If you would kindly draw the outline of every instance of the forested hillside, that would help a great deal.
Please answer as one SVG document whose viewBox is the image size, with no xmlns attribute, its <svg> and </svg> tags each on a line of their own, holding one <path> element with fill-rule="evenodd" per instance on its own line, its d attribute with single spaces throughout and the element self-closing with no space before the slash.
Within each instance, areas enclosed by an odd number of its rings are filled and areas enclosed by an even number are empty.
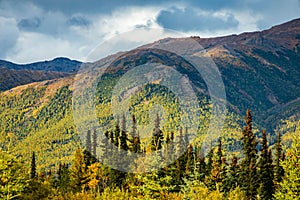
<svg viewBox="0 0 300 200">
<path fill-rule="evenodd" d="M 0 62 L 3 73 L 0 80 L 0 136 L 0 199 L 232 199 L 299 199 L 300 155 L 300 123 L 299 119 L 300 97 L 299 73 L 300 19 L 264 31 L 216 38 L 191 37 L 204 47 L 201 53 L 205 56 L 210 56 L 219 68 L 226 92 L 226 99 L 218 99 L 226 103 L 227 112 L 215 121 L 211 121 L 213 105 L 206 83 L 191 63 L 174 53 L 147 47 L 161 43 L 171 45 L 185 38 L 177 39 L 167 38 L 124 53 L 112 62 L 95 86 L 95 91 L 85 90 L 79 95 L 79 101 L 73 97 L 78 85 L 74 84 L 80 75 L 80 62 L 59 58 L 49 62 L 42 62 L 25 65 L 18 65 L 4 61 Z M 160 84 L 162 80 L 154 77 L 150 83 L 137 87 L 119 86 L 126 90 L 124 96 L 128 95 L 128 113 L 115 116 L 113 112 L 113 93 L 115 88 L 126 73 L 137 66 L 150 63 L 159 63 L 179 72 L 188 79 L 195 92 L 198 107 L 193 108 L 190 113 L 199 113 L 194 129 L 181 125 L 182 109 L 180 100 L 172 90 Z M 82 134 L 81 124 L 75 123 L 78 116 L 83 121 L 88 121 L 90 116 L 74 114 L 74 105 L 85 105 L 85 95 L 92 93 L 94 98 L 90 108 L 95 108 L 94 113 L 99 126 L 87 126 Z M 106 163 L 128 164 L 126 170 L 120 172 Z M 92 66 L 96 68 L 101 64 L 101 60 L 94 63 L 87 63 L 81 67 Z M 124 158 L 119 159 L 112 149 L 123 152 Z M 224 126 L 220 129 L 217 123 L 225 119 Z M 216 135 L 207 135 L 209 128 L 214 130 Z M 178 152 L 183 153 L 177 158 Z M 139 171 L 145 173 L 130 173 Z"/>
</svg>

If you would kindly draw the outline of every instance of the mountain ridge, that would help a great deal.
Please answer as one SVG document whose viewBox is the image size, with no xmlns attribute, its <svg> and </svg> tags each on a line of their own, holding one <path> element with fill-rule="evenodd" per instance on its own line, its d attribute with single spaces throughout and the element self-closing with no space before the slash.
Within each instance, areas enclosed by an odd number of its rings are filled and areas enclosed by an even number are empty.
<svg viewBox="0 0 300 200">
<path fill-rule="evenodd" d="M 209 38 L 191 37 L 195 40 L 203 47 L 219 68 L 226 90 L 228 107 L 232 111 L 242 116 L 247 109 L 251 109 L 261 125 L 269 130 L 273 130 L 280 119 L 285 119 L 300 112 L 300 102 L 297 100 L 300 96 L 300 73 L 299 69 L 300 51 L 300 19 L 296 19 L 289 22 L 279 25 L 274 26 L 267 30 L 213 38 Z M 183 72 L 187 74 L 192 81 L 197 91 L 202 91 L 205 96 L 207 93 L 205 83 L 199 75 L 195 75 L 192 68 L 185 60 L 174 55 L 171 60 L 170 57 L 163 55 L 163 52 L 141 49 L 137 48 L 127 52 L 115 60 L 111 67 L 113 73 L 117 72 L 126 68 L 135 66 L 141 63 L 142 58 L 148 62 L 160 62 L 169 65 L 180 65 Z M 70 76 L 76 71 L 82 63 L 74 61 L 75 65 L 65 70 L 73 72 L 65 76 Z M 156 41 L 173 42 L 179 39 L 173 38 L 169 38 Z M 55 61 L 61 61 L 72 62 L 70 59 L 59 58 Z M 46 69 L 62 69 L 55 66 Z M 38 67 L 34 68 L 29 64 L 33 69 L 41 69 Z M 143 46 L 148 47 L 148 44 Z"/>
<path fill-rule="evenodd" d="M 58 57 L 51 60 L 41 61 L 25 64 L 17 64 L 9 61 L 1 60 L 0 61 L 0 67 L 4 67 L 8 69 L 21 70 L 39 70 L 46 71 L 65 72 L 70 72 L 68 73 L 74 72 L 72 73 L 77 72 L 82 63 L 82 62 L 76 60 L 72 60 L 68 58 L 64 57 Z"/>
</svg>

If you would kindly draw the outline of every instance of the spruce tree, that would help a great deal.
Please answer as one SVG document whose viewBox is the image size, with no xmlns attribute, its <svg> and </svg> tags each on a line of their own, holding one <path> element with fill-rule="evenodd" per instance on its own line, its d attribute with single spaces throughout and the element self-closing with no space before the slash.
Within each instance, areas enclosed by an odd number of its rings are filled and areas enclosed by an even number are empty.
<svg viewBox="0 0 300 200">
<path fill-rule="evenodd" d="M 275 157 L 274 174 L 274 180 L 276 185 L 280 182 L 281 182 L 284 175 L 284 171 L 283 168 L 280 163 L 281 163 L 283 157 L 282 148 L 281 140 L 281 136 L 280 132 L 278 132 L 278 136 L 277 141 L 275 145 Z"/>
<path fill-rule="evenodd" d="M 213 168 L 213 152 L 214 150 L 212 146 L 211 146 L 210 150 L 207 155 L 206 160 L 207 158 L 206 167 L 206 175 L 207 177 L 211 176 L 211 172 Z"/>
<path fill-rule="evenodd" d="M 90 154 L 92 153 L 86 150 L 84 150 L 83 153 L 84 157 L 85 169 L 86 171 L 88 167 L 92 164 L 98 161 L 97 160 L 92 154 Z"/>
<path fill-rule="evenodd" d="M 250 200 L 255 199 L 257 192 L 258 185 L 257 168 L 257 152 L 256 148 L 257 144 L 256 137 L 253 132 L 252 129 L 252 118 L 250 110 L 247 110 L 245 120 L 246 125 L 243 130 L 242 135 L 243 149 L 244 157 L 241 164 L 241 171 L 239 179 L 240 179 L 239 182 L 241 186 L 241 189 L 244 190 L 247 196 Z"/>
<path fill-rule="evenodd" d="M 182 127 L 180 127 L 179 132 L 179 140 L 176 147 L 177 155 L 182 155 L 176 160 L 177 176 L 177 180 L 178 182 L 182 181 L 182 177 L 185 175 L 186 165 L 186 149 L 183 148 L 185 148 L 183 132 L 182 131 Z"/>
<path fill-rule="evenodd" d="M 202 151 L 201 153 L 201 148 L 196 148 L 196 158 L 197 156 L 196 163 L 196 171 L 195 169 L 197 176 L 196 175 L 197 179 L 201 182 L 204 182 L 206 172 L 206 168 L 205 157 L 204 158 Z"/>
<path fill-rule="evenodd" d="M 186 126 L 185 128 L 184 140 L 184 144 L 185 148 L 188 148 L 189 144 L 189 138 L 188 133 L 188 129 Z"/>
<path fill-rule="evenodd" d="M 223 170 L 222 161 L 223 154 L 222 151 L 222 143 L 220 138 L 218 144 L 217 149 L 214 156 L 213 155 L 213 160 L 211 174 L 211 180 L 210 189 L 212 190 L 216 189 L 220 190 L 222 181 L 222 168 Z M 225 165 L 225 162 L 224 163 Z"/>
<path fill-rule="evenodd" d="M 267 200 L 272 199 L 273 193 L 274 193 L 274 189 L 273 178 L 274 178 L 273 173 L 273 168 L 272 163 L 271 152 L 268 148 L 266 132 L 265 129 L 262 133 L 262 142 L 261 140 L 262 147 L 260 152 L 260 156 L 258 164 L 259 172 L 259 180 L 260 184 L 258 192 L 259 198 L 263 200 Z"/>
<path fill-rule="evenodd" d="M 115 139 L 114 140 L 114 145 L 119 148 L 119 144 L 120 132 L 121 132 L 119 124 L 119 118 L 117 118 L 115 126 L 114 135 Z"/>
<path fill-rule="evenodd" d="M 227 174 L 223 184 L 223 190 L 225 193 L 229 193 L 231 190 L 236 188 L 237 186 L 238 188 L 238 176 L 239 172 L 238 159 L 236 156 L 234 156 L 231 158 L 231 162 L 226 171 L 226 175 Z"/>
<path fill-rule="evenodd" d="M 35 152 L 34 151 L 32 152 L 31 163 L 30 178 L 32 179 L 36 178 L 37 173 L 36 172 L 36 163 L 35 156 Z"/>
<path fill-rule="evenodd" d="M 157 112 L 156 117 L 154 123 L 154 127 L 152 137 L 151 145 L 151 149 L 152 151 L 156 151 L 162 148 L 163 138 L 163 134 L 161 130 L 160 129 L 160 119 L 158 114 Z"/>
<path fill-rule="evenodd" d="M 171 137 L 169 131 L 166 135 L 165 148 L 165 156 L 167 160 L 172 160 L 173 157 L 175 153 L 174 150 L 175 150 L 174 147 L 174 134 L 175 133 L 171 132 Z"/>
<path fill-rule="evenodd" d="M 88 130 L 86 136 L 86 150 L 90 152 L 91 152 L 91 132 L 92 131 Z"/>
<path fill-rule="evenodd" d="M 109 133 L 109 137 L 111 144 L 115 144 L 115 142 L 114 131 L 110 131 Z M 112 147 L 112 146 L 111 145 L 111 147 Z"/>
<path fill-rule="evenodd" d="M 174 132 L 171 132 L 170 137 L 170 142 L 168 143 L 169 149 L 170 151 L 168 157 L 169 155 L 169 159 L 173 159 L 175 154 L 176 149 L 175 148 L 174 136 Z"/>
<path fill-rule="evenodd" d="M 102 138 L 100 142 L 99 146 L 101 150 L 101 155 L 100 160 L 103 162 L 108 158 L 110 151 L 109 147 L 108 149 L 109 145 L 109 132 L 106 130 L 104 133 L 104 138 L 102 135 Z"/>
<path fill-rule="evenodd" d="M 139 132 L 133 137 L 133 149 L 132 149 L 134 153 L 140 153 L 141 151 L 141 143 L 140 139 Z"/>
<path fill-rule="evenodd" d="M 194 164 L 195 164 L 194 160 L 194 156 L 193 147 L 191 143 L 188 147 L 186 159 L 186 165 L 185 174 L 187 175 L 193 173 L 194 173 Z"/>
<path fill-rule="evenodd" d="M 61 164 L 60 162 L 59 167 L 57 173 L 57 178 L 55 182 L 55 186 L 59 191 L 63 192 L 67 192 L 69 188 L 68 188 L 70 185 L 70 181 L 69 168 L 67 164 Z"/>
<path fill-rule="evenodd" d="M 92 155 L 95 157 L 97 157 L 96 153 L 97 154 L 96 150 L 97 148 L 97 132 L 95 127 L 93 133 L 92 137 L 93 141 L 92 142 Z"/>
<path fill-rule="evenodd" d="M 128 143 L 127 145 L 128 137 L 126 131 L 126 119 L 124 113 L 122 116 L 121 134 L 120 139 L 120 148 L 124 150 L 124 151 L 128 151 Z"/>
<path fill-rule="evenodd" d="M 136 132 L 136 119 L 134 115 L 132 115 L 132 128 L 131 132 L 132 140 L 131 139 L 132 145 L 132 151 L 136 153 L 141 152 L 141 144 L 140 140 L 139 133 Z"/>
</svg>

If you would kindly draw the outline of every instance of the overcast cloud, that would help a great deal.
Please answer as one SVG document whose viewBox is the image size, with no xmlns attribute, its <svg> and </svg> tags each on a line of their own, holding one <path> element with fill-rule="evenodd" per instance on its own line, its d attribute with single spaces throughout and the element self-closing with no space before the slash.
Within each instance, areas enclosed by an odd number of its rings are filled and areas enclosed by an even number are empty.
<svg viewBox="0 0 300 200">
<path fill-rule="evenodd" d="M 111 1 L 91 0 L 84 1 L 78 0 L 25 0 L 21 1 L 15 0 L 0 0 L 0 58 L 18 63 L 26 63 L 51 59 L 62 56 L 84 61 L 89 52 L 100 43 L 118 34 L 137 28 L 145 27 L 154 28 L 166 28 L 181 32 L 187 36 L 192 35 L 198 35 L 202 37 L 211 37 L 237 33 L 267 29 L 274 25 L 294 19 L 299 18 L 300 4 L 299 0 L 221 0 L 183 0 L 179 1 L 165 0 L 142 1 L 138 0 L 115 0 Z M 135 41 L 131 42 L 136 45 Z"/>
</svg>

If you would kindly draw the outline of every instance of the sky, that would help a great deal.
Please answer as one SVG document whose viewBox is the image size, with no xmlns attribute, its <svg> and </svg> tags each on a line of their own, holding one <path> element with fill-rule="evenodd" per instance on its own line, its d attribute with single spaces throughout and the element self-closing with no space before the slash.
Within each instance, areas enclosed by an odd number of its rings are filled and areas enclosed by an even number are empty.
<svg viewBox="0 0 300 200">
<path fill-rule="evenodd" d="M 56 57 L 65 57 L 82 61 L 86 60 L 91 51 L 104 42 L 132 30 L 141 29 L 169 29 L 179 32 L 185 36 L 213 37 L 267 29 L 275 25 L 300 17 L 300 0 L 177 0 L 84 0 L 0 0 L 0 59 L 11 61 L 17 63 L 28 63 L 52 59 Z M 132 44 L 138 45 L 131 37 Z M 125 49 L 131 47 L 127 44 Z"/>
</svg>

